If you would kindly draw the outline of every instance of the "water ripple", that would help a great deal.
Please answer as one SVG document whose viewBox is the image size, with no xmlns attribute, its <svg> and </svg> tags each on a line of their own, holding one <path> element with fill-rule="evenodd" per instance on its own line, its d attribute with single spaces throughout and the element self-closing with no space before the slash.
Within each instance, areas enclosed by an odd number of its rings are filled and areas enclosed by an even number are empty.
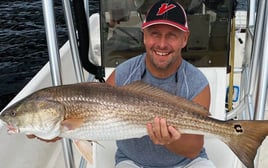
<svg viewBox="0 0 268 168">
<path fill-rule="evenodd" d="M 47 48 L 45 31 L 43 19 L 42 6 L 42 0 L 30 0 L 26 1 L 22 0 L 1 0 L 0 3 L 0 70 L 0 109 L 24 87 L 29 81 L 42 67 L 48 60 Z M 67 39 L 67 30 L 62 9 L 62 0 L 54 0 L 54 8 L 59 47 L 62 46 Z M 95 12 L 99 9 L 93 5 L 98 4 L 97 0 L 96 0 L 91 7 L 91 13 Z"/>
</svg>

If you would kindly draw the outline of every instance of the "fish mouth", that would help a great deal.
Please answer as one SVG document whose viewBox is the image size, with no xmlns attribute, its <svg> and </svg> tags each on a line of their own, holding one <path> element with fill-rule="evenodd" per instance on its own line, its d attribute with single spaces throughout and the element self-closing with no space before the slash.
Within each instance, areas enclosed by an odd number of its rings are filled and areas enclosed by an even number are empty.
<svg viewBox="0 0 268 168">
<path fill-rule="evenodd" d="M 13 126 L 11 125 L 7 125 L 7 130 L 8 134 L 12 134 L 19 133 L 20 132 L 18 127 Z"/>
</svg>

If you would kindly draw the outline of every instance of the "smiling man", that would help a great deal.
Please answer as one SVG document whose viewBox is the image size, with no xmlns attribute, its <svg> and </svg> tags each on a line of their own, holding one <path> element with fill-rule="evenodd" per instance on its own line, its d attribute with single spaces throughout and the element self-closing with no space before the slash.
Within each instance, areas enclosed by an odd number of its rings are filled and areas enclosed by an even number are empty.
<svg viewBox="0 0 268 168">
<path fill-rule="evenodd" d="M 160 0 L 153 5 L 147 13 L 146 18 L 142 26 L 144 37 L 144 42 L 146 53 L 135 57 L 119 65 L 106 82 L 116 86 L 121 86 L 140 80 L 167 91 L 175 95 L 191 100 L 200 104 L 207 108 L 210 106 L 210 91 L 207 79 L 198 69 L 183 59 L 181 53 L 182 48 L 186 46 L 189 35 L 189 31 L 187 23 L 187 16 L 182 6 L 174 0 Z M 116 168 L 137 168 L 141 167 L 152 168 L 160 167 L 177 168 L 186 167 L 211 168 L 215 167 L 211 161 L 207 158 L 207 155 L 203 147 L 204 139 L 203 135 L 183 134 L 167 123 L 165 119 L 160 116 L 155 116 L 155 120 L 147 124 L 148 136 L 140 138 L 117 141 L 116 164 Z"/>
</svg>

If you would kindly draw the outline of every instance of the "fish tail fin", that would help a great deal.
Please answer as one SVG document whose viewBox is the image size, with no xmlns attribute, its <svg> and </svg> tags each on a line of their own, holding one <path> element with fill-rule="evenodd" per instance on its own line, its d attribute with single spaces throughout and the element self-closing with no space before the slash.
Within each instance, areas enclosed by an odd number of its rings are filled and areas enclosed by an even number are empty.
<svg viewBox="0 0 268 168">
<path fill-rule="evenodd" d="M 238 121 L 232 120 L 234 121 L 230 121 L 237 135 L 238 136 L 233 136 L 229 139 L 224 141 L 231 149 L 237 156 L 244 165 L 248 168 L 254 168 L 254 159 L 256 154 L 259 147 L 262 143 L 265 138 L 268 134 L 268 121 Z"/>
</svg>

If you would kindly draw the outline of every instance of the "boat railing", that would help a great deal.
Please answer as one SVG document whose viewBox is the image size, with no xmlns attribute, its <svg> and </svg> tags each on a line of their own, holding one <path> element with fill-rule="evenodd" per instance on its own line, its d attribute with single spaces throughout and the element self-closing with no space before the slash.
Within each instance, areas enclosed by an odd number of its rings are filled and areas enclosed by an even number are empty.
<svg viewBox="0 0 268 168">
<path fill-rule="evenodd" d="M 52 80 L 52 84 L 55 86 L 63 84 L 62 80 L 62 76 L 59 50 L 57 42 L 57 39 L 55 19 L 53 7 L 53 0 L 42 0 L 44 20 L 45 24 L 46 33 L 49 57 L 51 73 Z M 78 46 L 74 28 L 72 14 L 70 13 L 71 9 L 69 0 L 63 0 L 64 13 L 68 29 L 68 32 L 73 61 L 76 74 L 76 78 L 77 82 L 83 82 L 84 80 L 83 72 L 79 58 Z M 73 168 L 75 167 L 72 148 L 72 143 L 70 139 L 62 138 L 62 145 L 64 154 L 65 162 L 65 168 Z M 80 167 L 82 168 L 86 165 L 83 158 L 81 158 Z"/>
<path fill-rule="evenodd" d="M 242 86 L 241 90 L 245 92 L 242 95 L 241 100 L 237 107 L 228 113 L 227 114 L 227 119 L 231 119 L 238 116 L 243 119 L 248 119 L 263 120 L 265 115 L 265 109 L 267 93 L 268 68 L 267 47 L 267 19 L 268 21 L 266 14 L 268 9 L 267 7 L 268 3 L 265 1 L 259 1 L 259 3 L 254 2 L 250 1 L 250 6 L 247 11 L 248 15 L 247 20 L 246 34 L 247 32 L 246 41 L 249 45 L 245 47 L 246 49 L 244 58 L 243 62 L 242 79 Z M 247 113 L 240 113 L 245 112 Z M 258 4 L 258 6 L 255 5 Z"/>
</svg>

